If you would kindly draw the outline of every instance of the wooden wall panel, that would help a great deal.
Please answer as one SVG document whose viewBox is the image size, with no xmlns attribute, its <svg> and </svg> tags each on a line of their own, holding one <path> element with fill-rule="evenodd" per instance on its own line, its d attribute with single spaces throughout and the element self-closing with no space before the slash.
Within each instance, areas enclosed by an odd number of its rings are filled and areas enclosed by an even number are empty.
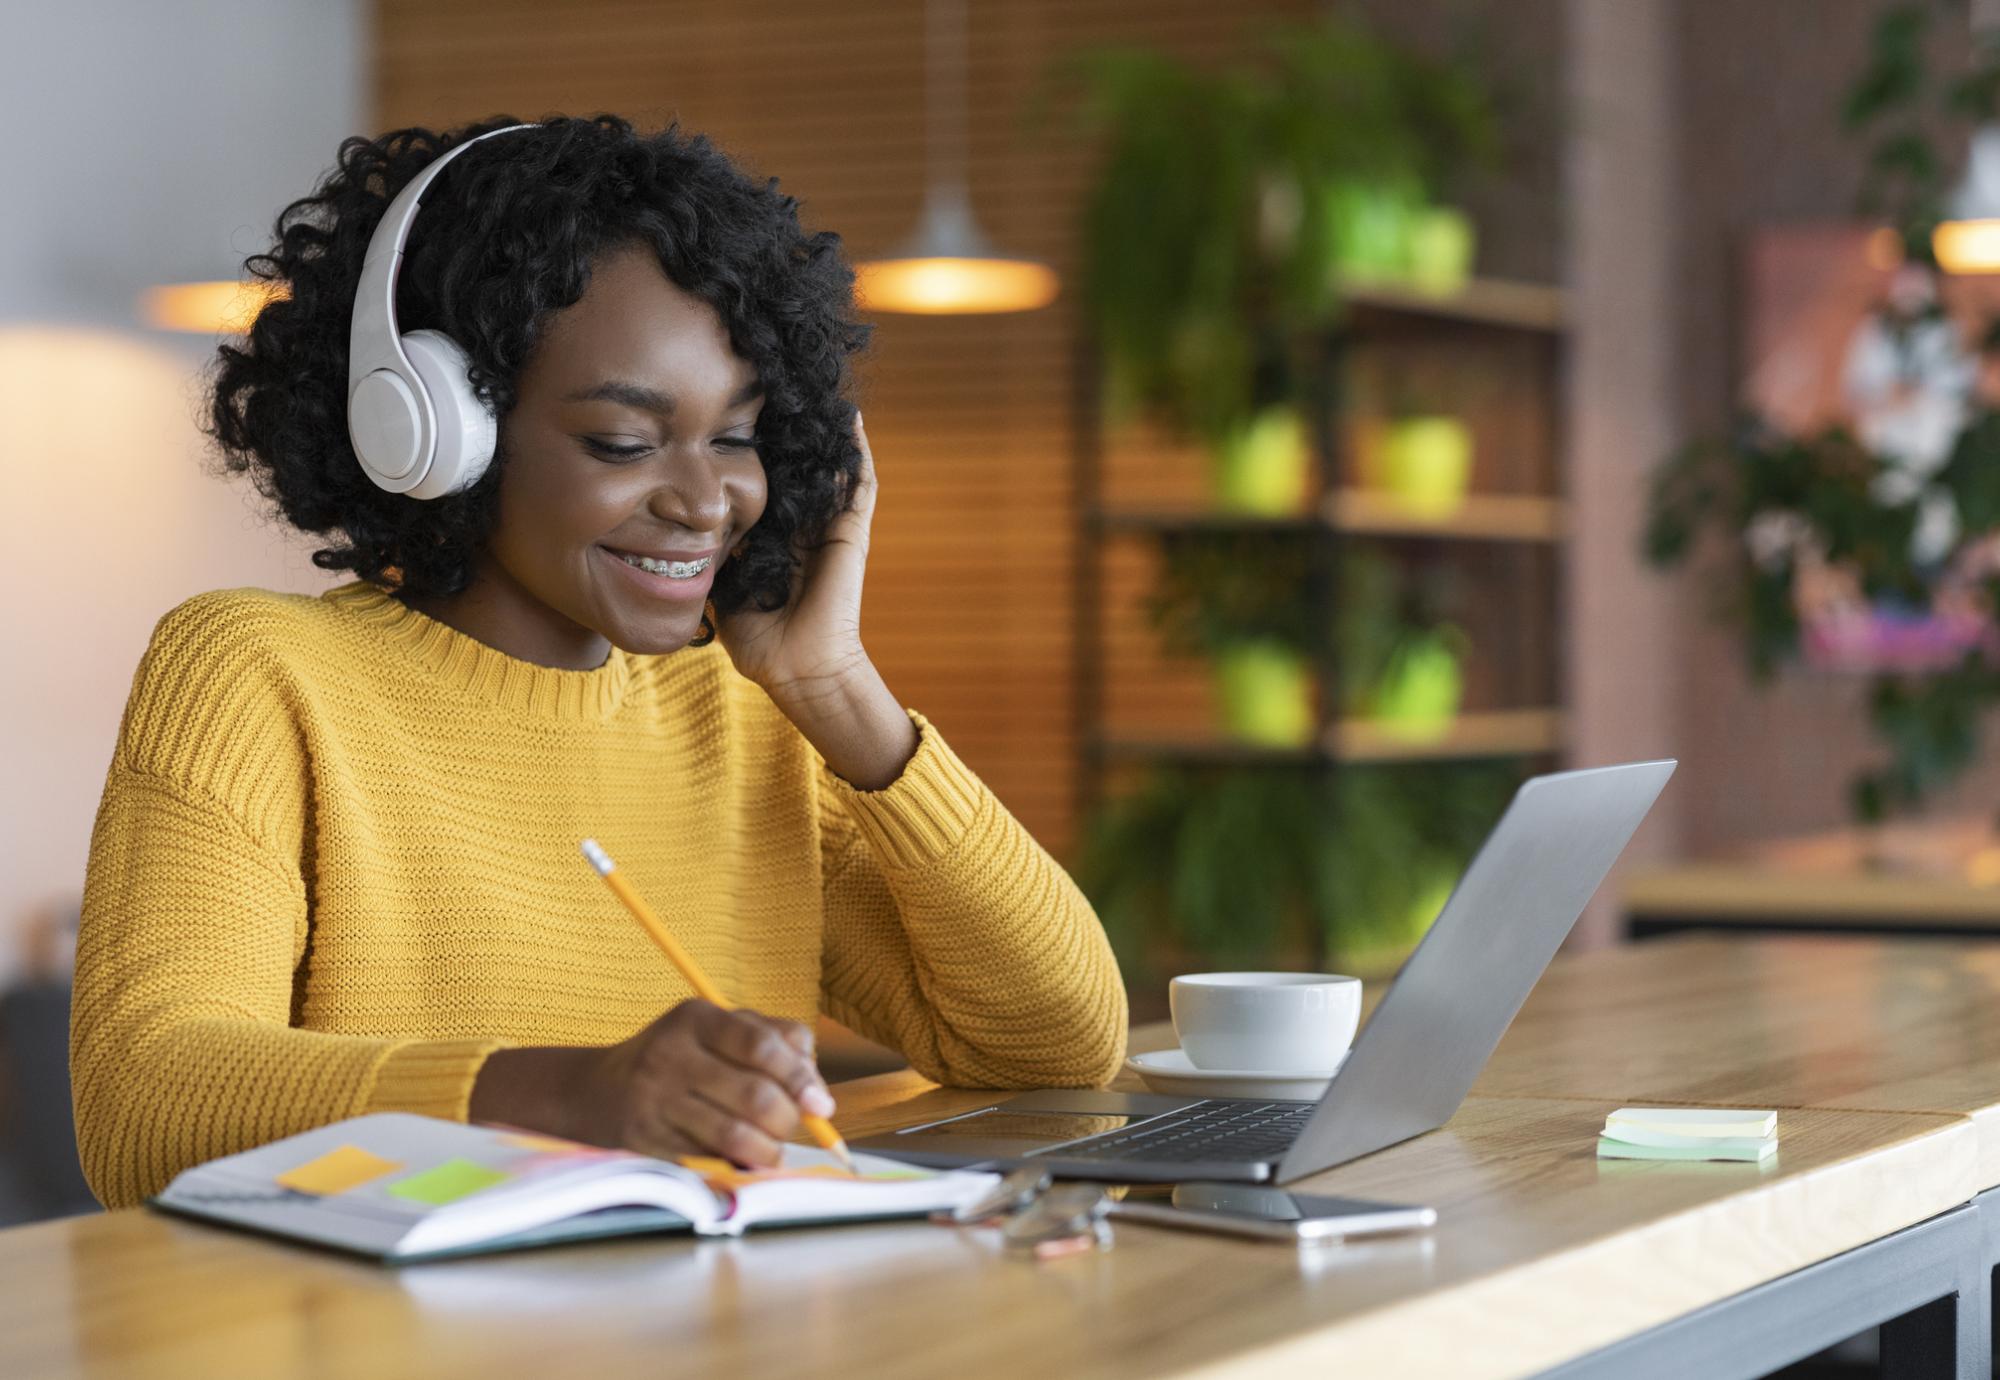
<svg viewBox="0 0 2000 1380">
<path fill-rule="evenodd" d="M 981 223 L 1002 248 L 1051 261 L 1065 282 L 1057 302 L 1037 313 L 965 318 L 881 317 L 860 385 L 882 481 L 863 632 L 892 689 L 929 715 L 1042 842 L 1063 857 L 1071 847 L 1078 753 L 1071 686 L 1076 522 L 1072 491 L 1077 214 L 1092 173 L 1093 151 L 1070 141 L 1030 144 L 1016 128 L 1023 94 L 1051 58 L 1076 44 L 1131 41 L 1207 63 L 1233 54 L 1248 21 L 1315 13 L 1316 5 L 1281 0 L 1222 6 L 1200 0 L 983 0 L 970 6 L 970 188 Z M 374 124 L 448 126 L 495 114 L 619 112 L 649 130 L 675 117 L 799 199 L 807 228 L 837 230 L 855 259 L 886 251 L 906 235 L 920 208 L 924 165 L 924 14 L 920 0 L 828 5 L 795 0 L 564 0 L 377 0 Z"/>
</svg>

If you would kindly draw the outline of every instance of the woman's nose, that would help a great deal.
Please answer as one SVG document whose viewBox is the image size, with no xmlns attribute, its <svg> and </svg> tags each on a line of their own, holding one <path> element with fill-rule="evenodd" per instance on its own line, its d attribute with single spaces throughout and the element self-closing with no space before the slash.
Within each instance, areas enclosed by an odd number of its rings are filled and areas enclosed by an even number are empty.
<svg viewBox="0 0 2000 1380">
<path fill-rule="evenodd" d="M 728 496 L 714 467 L 698 459 L 678 459 L 671 462 L 666 473 L 654 490 L 650 502 L 651 510 L 660 518 L 698 532 L 718 531 L 727 521 L 729 513 Z"/>
</svg>

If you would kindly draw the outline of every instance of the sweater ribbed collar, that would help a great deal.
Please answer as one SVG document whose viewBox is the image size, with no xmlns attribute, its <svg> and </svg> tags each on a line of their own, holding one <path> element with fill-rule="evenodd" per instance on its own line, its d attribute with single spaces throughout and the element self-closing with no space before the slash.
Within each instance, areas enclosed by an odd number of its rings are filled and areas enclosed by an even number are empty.
<svg viewBox="0 0 2000 1380">
<path fill-rule="evenodd" d="M 355 580 L 324 591 L 321 598 L 369 626 L 377 635 L 446 683 L 527 716 L 553 720 L 601 722 L 613 716 L 622 705 L 633 678 L 632 657 L 614 644 L 602 666 L 582 671 L 551 667 L 516 658 L 405 604 L 382 587 L 364 580 Z"/>
</svg>

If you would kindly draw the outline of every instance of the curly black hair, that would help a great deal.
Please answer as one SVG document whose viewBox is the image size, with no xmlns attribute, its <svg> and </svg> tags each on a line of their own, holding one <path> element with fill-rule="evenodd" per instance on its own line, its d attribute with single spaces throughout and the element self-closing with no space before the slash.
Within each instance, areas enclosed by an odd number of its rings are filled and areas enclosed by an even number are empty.
<svg viewBox="0 0 2000 1380">
<path fill-rule="evenodd" d="M 819 545 L 831 521 L 848 506 L 860 468 L 848 358 L 868 345 L 873 326 L 852 318 L 854 273 L 834 232 L 803 233 L 793 197 L 754 182 L 702 134 L 682 134 L 677 120 L 655 135 L 639 135 L 623 117 L 553 117 L 458 156 L 428 192 L 412 230 L 396 291 L 399 329 L 438 328 L 468 351 L 473 389 L 498 418 L 506 417 L 546 315 L 579 301 L 598 255 L 629 242 L 649 245 L 673 282 L 716 308 L 737 353 L 754 365 L 765 392 L 756 445 L 769 484 L 766 512 L 718 576 L 710 599 L 717 614 L 784 606 L 798 555 Z M 459 493 L 424 501 L 379 489 L 360 468 L 345 423 L 350 315 L 366 247 L 391 198 L 425 166 L 454 145 L 521 121 L 497 117 L 443 134 L 417 126 L 341 142 L 336 168 L 276 218 L 274 248 L 244 261 L 249 274 L 280 285 L 253 322 L 243 347 L 224 343 L 212 364 L 204 432 L 216 441 L 225 473 L 250 473 L 257 490 L 293 528 L 337 539 L 311 556 L 316 565 L 424 596 L 462 592 L 497 518 L 504 445 L 480 480 Z M 699 643 L 714 636 L 706 615 Z"/>
</svg>

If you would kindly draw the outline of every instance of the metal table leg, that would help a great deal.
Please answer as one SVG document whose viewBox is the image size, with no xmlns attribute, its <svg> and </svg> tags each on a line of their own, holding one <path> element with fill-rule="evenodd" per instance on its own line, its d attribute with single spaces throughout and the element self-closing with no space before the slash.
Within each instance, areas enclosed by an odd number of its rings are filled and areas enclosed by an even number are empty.
<svg viewBox="0 0 2000 1380">
<path fill-rule="evenodd" d="M 2000 1235 L 2000 1198 L 1989 1204 L 1969 1204 L 1759 1286 L 1544 1373 L 1545 1380 L 1675 1380 L 1697 1375 L 1714 1380 L 1754 1380 L 1870 1327 L 1881 1325 L 1883 1375 L 1898 1380 L 1990 1380 L 1991 1269 Z"/>
</svg>

